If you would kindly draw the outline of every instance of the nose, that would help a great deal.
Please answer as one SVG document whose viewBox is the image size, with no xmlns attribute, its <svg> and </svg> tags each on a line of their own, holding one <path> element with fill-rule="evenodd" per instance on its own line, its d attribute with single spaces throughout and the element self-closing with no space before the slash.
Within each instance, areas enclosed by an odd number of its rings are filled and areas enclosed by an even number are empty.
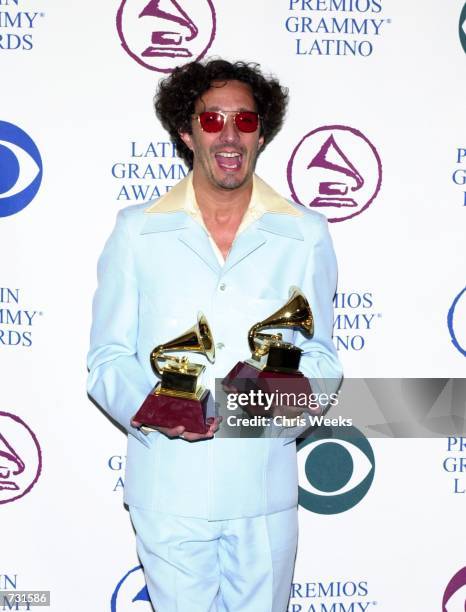
<svg viewBox="0 0 466 612">
<path fill-rule="evenodd" d="M 220 135 L 220 140 L 223 142 L 235 142 L 239 140 L 239 131 L 234 120 L 234 114 L 228 114 L 225 120 L 223 129 Z"/>
</svg>

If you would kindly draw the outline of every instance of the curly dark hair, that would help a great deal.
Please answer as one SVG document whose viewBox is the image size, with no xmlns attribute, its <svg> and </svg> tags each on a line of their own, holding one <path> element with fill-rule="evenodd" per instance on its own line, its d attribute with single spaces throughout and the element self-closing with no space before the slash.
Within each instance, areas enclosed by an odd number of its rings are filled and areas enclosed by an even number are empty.
<svg viewBox="0 0 466 612">
<path fill-rule="evenodd" d="M 178 153 L 191 170 L 193 163 L 193 154 L 180 137 L 179 132 L 192 133 L 191 118 L 195 111 L 195 101 L 211 88 L 213 82 L 237 80 L 250 86 L 261 121 L 261 134 L 265 140 L 261 151 L 273 139 L 282 126 L 288 100 L 288 90 L 280 85 L 274 77 L 267 78 L 260 72 L 258 64 L 239 61 L 233 63 L 220 59 L 214 59 L 206 62 L 192 62 L 176 68 L 171 75 L 160 82 L 154 100 L 155 111 L 164 128 L 168 131 Z"/>
</svg>

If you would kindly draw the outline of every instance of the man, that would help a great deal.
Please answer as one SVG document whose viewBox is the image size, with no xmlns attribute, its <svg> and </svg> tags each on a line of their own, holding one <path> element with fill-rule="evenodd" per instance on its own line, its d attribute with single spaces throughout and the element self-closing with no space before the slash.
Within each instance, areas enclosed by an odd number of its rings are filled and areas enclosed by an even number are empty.
<svg viewBox="0 0 466 612">
<path fill-rule="evenodd" d="M 216 417 L 205 436 L 176 427 L 145 435 L 129 422 L 157 381 L 150 368 L 149 356 L 153 347 L 176 337 L 195 322 L 198 310 L 206 315 L 216 341 L 216 363 L 208 368 L 206 384 L 213 391 L 215 378 L 223 378 L 237 362 L 250 356 L 246 334 L 251 325 L 267 317 L 286 302 L 290 285 L 298 285 L 311 303 L 316 329 L 311 340 L 298 331 L 287 330 L 284 338 L 303 348 L 301 370 L 312 379 L 340 379 L 341 373 L 331 337 L 333 320 L 332 302 L 336 283 L 336 264 L 325 218 L 283 199 L 253 173 L 258 155 L 280 129 L 288 95 L 275 79 L 266 79 L 255 65 L 214 60 L 204 64 L 193 62 L 175 70 L 160 86 L 156 97 L 156 111 L 192 172 L 163 198 L 148 206 L 133 206 L 121 212 L 99 262 L 99 285 L 95 298 L 89 362 L 89 394 L 129 432 L 125 494 L 137 535 L 138 553 L 144 567 L 148 587 L 156 612 L 230 610 L 245 612 L 284 612 L 288 602 L 297 542 L 297 476 L 295 443 L 286 436 L 263 439 L 226 439 L 214 435 L 221 425 Z"/>
</svg>

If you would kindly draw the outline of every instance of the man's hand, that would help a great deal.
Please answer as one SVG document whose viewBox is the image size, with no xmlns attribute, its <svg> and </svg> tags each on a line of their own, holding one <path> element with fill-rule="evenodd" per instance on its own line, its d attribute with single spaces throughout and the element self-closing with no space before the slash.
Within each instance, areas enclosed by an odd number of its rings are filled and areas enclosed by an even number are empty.
<svg viewBox="0 0 466 612">
<path fill-rule="evenodd" d="M 213 417 L 206 420 L 206 422 L 209 427 L 207 432 L 204 434 L 196 433 L 187 431 L 184 426 L 179 426 L 171 428 L 162 427 L 153 428 L 170 438 L 181 438 L 188 442 L 192 442 L 204 439 L 209 439 L 213 437 L 216 431 L 217 431 L 222 420 L 222 417 Z"/>
</svg>

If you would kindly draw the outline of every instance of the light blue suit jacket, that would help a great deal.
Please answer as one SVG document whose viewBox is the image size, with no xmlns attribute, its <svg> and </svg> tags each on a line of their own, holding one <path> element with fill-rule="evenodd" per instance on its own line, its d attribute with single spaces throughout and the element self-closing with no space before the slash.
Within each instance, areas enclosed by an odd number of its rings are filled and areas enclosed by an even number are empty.
<svg viewBox="0 0 466 612">
<path fill-rule="evenodd" d="M 336 286 L 336 263 L 325 217 L 295 204 L 290 204 L 259 179 L 254 180 L 254 194 L 278 212 L 268 212 L 237 236 L 223 267 L 218 263 L 205 230 L 182 209 L 189 179 L 185 179 L 147 211 L 147 203 L 120 210 L 114 230 L 107 242 L 98 264 L 98 288 L 94 299 L 88 386 L 89 394 L 129 433 L 125 482 L 125 501 L 130 505 L 179 515 L 204 518 L 212 520 L 253 516 L 281 511 L 297 504 L 296 447 L 289 439 L 214 439 L 194 443 L 168 438 L 157 432 L 145 435 L 130 425 L 131 419 L 157 381 L 150 366 L 149 355 L 154 346 L 174 338 L 194 324 L 199 310 L 205 314 L 218 346 L 215 364 L 211 365 L 196 353 L 194 362 L 207 364 L 205 384 L 213 391 L 215 378 L 223 378 L 237 362 L 251 357 L 247 342 L 247 330 L 255 323 L 269 316 L 287 301 L 290 285 L 296 285 L 306 294 L 313 312 L 316 332 L 310 340 L 299 331 L 287 330 L 283 337 L 304 349 L 300 369 L 310 378 L 340 380 L 341 370 L 332 340 L 333 298 Z"/>
</svg>

